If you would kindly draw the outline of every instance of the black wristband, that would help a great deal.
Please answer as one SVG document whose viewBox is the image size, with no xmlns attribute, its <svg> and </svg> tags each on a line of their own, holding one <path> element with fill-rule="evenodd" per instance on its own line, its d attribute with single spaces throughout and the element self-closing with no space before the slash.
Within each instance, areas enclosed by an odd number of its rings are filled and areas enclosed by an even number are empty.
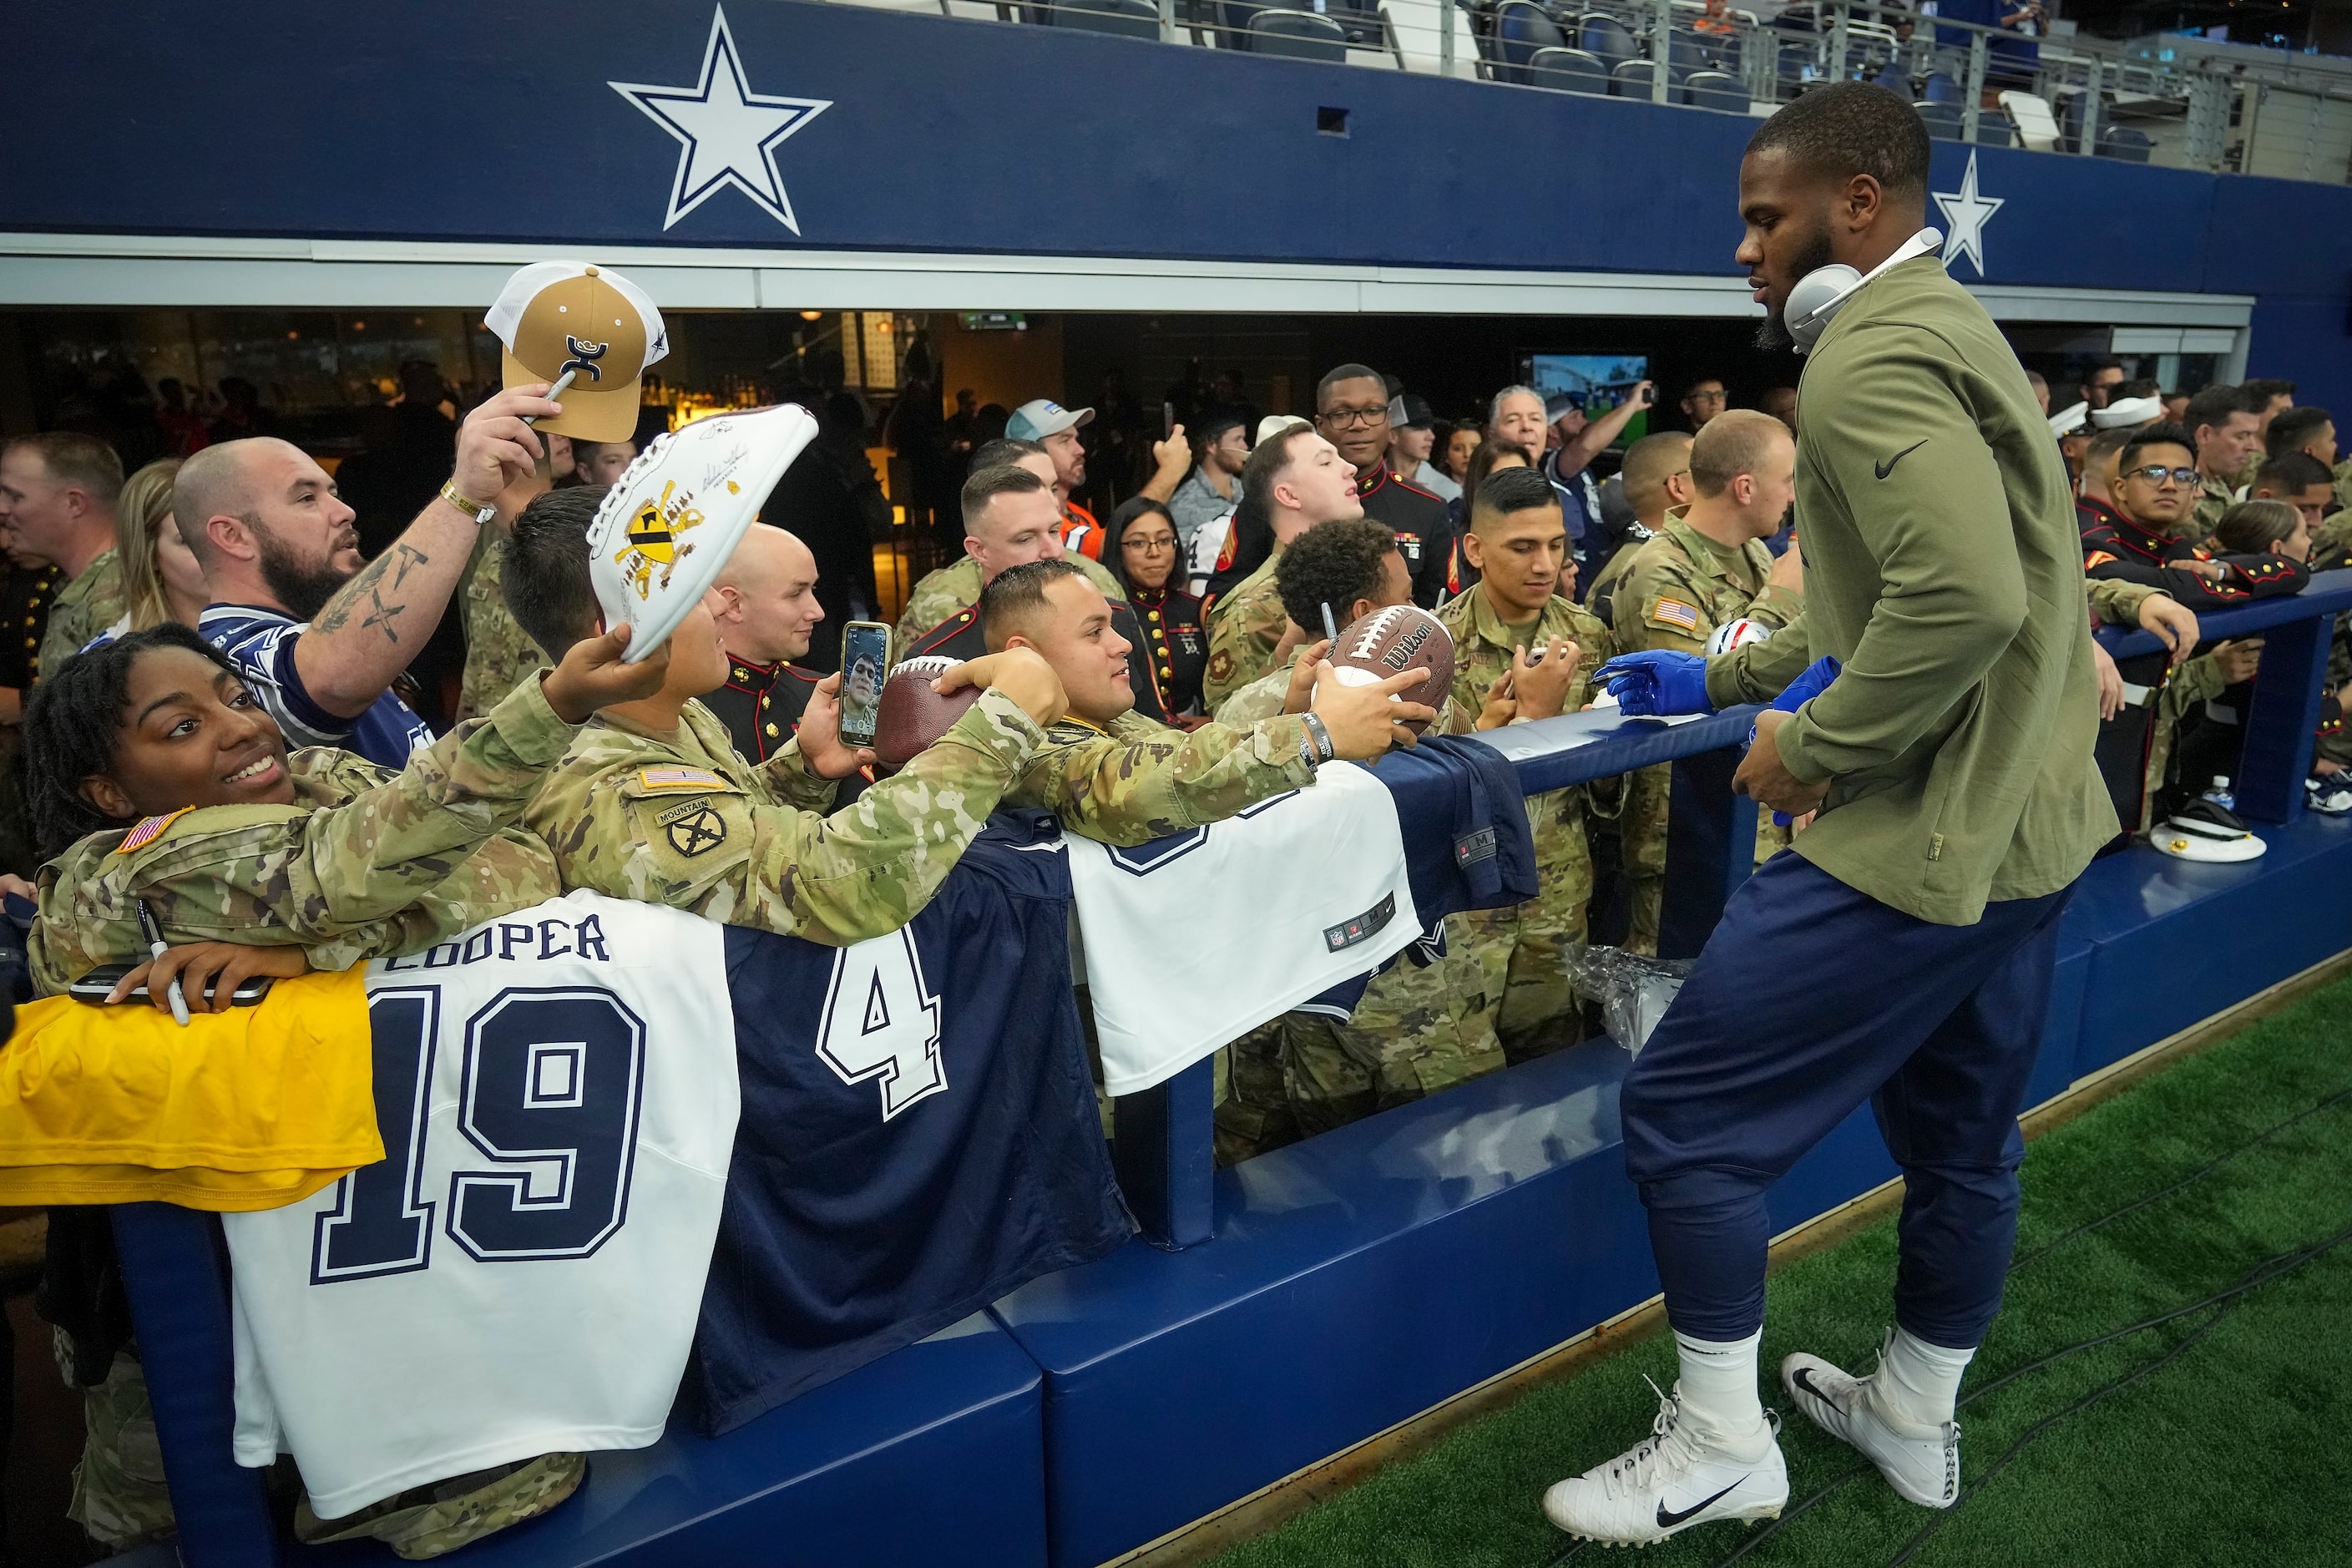
<svg viewBox="0 0 2352 1568">
<path fill-rule="evenodd" d="M 1318 765 L 1336 759 L 1336 750 L 1326 726 L 1318 715 L 1310 711 L 1300 715 L 1308 742 L 1313 746 L 1315 756 L 1309 761 Z"/>
</svg>

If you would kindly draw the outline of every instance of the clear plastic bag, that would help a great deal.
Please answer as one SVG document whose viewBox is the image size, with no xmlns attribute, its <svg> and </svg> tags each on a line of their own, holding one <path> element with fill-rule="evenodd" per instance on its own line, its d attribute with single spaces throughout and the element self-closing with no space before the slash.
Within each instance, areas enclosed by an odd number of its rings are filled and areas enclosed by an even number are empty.
<svg viewBox="0 0 2352 1568">
<path fill-rule="evenodd" d="M 1691 972 L 1694 960 L 1661 960 L 1607 946 L 1589 946 L 1571 953 L 1568 961 L 1569 976 L 1579 994 L 1601 1007 L 1608 1035 L 1631 1054 L 1637 1056 Z"/>
</svg>

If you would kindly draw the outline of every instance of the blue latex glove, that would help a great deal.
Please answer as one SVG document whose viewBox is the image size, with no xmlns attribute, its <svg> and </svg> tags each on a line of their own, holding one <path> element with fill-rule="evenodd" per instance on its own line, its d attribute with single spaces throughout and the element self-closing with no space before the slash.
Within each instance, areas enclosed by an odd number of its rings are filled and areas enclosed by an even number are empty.
<svg viewBox="0 0 2352 1568">
<path fill-rule="evenodd" d="M 1792 713 L 1806 701 L 1826 689 L 1841 672 L 1842 665 L 1834 657 L 1825 656 L 1804 669 L 1769 706 L 1770 710 Z M 1792 819 L 1788 814 L 1776 810 L 1772 814 L 1775 826 L 1788 826 Z M 1748 742 L 1752 746 L 1757 737 L 1752 727 Z"/>
<path fill-rule="evenodd" d="M 1595 673 L 1594 679 L 1604 686 L 1628 717 L 1658 717 L 1688 714 L 1711 714 L 1716 710 L 1706 691 L 1706 658 L 1665 649 L 1622 654 L 1605 663 Z"/>
</svg>

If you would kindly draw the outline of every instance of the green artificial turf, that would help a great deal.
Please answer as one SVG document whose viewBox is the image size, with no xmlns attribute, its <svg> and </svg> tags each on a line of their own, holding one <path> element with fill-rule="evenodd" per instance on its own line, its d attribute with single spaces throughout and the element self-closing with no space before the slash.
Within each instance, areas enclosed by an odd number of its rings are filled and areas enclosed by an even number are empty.
<svg viewBox="0 0 2352 1568">
<path fill-rule="evenodd" d="M 2140 1568 L 2240 1563 L 2290 1568 L 2352 1560 L 2352 1241 L 2237 1296 L 2226 1312 L 2202 1310 L 2033 1370 L 1962 1407 L 1964 1499 L 1944 1515 L 1904 1502 L 1868 1468 L 1799 1515 L 1798 1504 L 1863 1462 L 1789 1409 L 1776 1375 L 1782 1356 L 1801 1348 L 1865 1373 L 1889 1316 L 1895 1240 L 1892 1217 L 1772 1276 L 1763 1347 L 1768 1404 L 1782 1407 L 1791 1506 L 1776 1531 L 1715 1523 L 1646 1550 L 1640 1561 L 1655 1568 L 1711 1568 L 1747 1546 L 1743 1565 L 1875 1565 L 1895 1563 L 1925 1527 L 1937 1527 L 1906 1561 L 1925 1565 L 2056 1564 Z M 2317 1110 L 2181 1188 L 2092 1230 L 2066 1233 L 2168 1187 L 2284 1120 L 2352 1089 L 2352 980 L 2332 985 L 2163 1071 L 2029 1145 L 2019 1247 L 2003 1311 L 1963 1384 L 1962 1400 L 2041 1357 L 2195 1302 L 2245 1279 L 2268 1258 L 2327 1241 L 2352 1227 L 2352 1095 Z M 1546 1485 L 1609 1458 L 1646 1434 L 1657 1405 L 1643 1378 L 1672 1386 L 1672 1341 L 1661 1333 L 1522 1399 L 1217 1561 L 1216 1568 L 1548 1567 L 1576 1544 L 1551 1529 L 1538 1506 Z M 1580 1568 L 1622 1558 L 1587 1544 L 1568 1559 Z M 2061 1413 L 2136 1371 L 2145 1374 L 2078 1412 Z M 2050 1422 L 1997 1476 L 1986 1477 L 2011 1445 Z"/>
</svg>

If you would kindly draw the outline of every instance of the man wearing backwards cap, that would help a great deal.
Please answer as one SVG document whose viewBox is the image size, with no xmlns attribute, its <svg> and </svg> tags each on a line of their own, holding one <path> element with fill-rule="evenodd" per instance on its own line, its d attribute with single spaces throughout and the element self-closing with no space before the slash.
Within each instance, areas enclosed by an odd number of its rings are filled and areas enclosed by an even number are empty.
<svg viewBox="0 0 2352 1568">
<path fill-rule="evenodd" d="M 633 443 L 640 415 L 642 374 L 667 354 L 666 326 L 651 300 L 623 276 L 582 262 L 535 263 L 515 272 L 485 318 L 502 342 L 502 375 L 509 387 L 533 380 L 553 384 L 570 373 L 562 416 L 536 426 L 559 437 L 576 437 L 583 442 Z M 508 612 L 499 574 L 509 522 L 533 500 L 574 469 L 567 441 L 551 443 L 551 460 L 517 478 L 499 500 L 467 572 L 463 593 L 467 656 L 456 716 L 461 720 L 485 711 L 543 663 L 539 649 Z"/>
<path fill-rule="evenodd" d="M 1065 548 L 1098 561 L 1104 531 L 1093 513 L 1072 498 L 1086 478 L 1086 452 L 1077 432 L 1095 419 L 1093 408 L 1066 409 L 1049 399 L 1035 399 L 1019 405 L 1007 421 L 1006 438 L 1033 441 L 1044 448 L 1055 468 L 1054 491 L 1063 515 L 1061 541 Z M 1166 504 L 1171 499 L 1189 468 L 1191 453 L 1181 425 L 1151 447 L 1157 470 L 1138 494 Z"/>
<path fill-rule="evenodd" d="M 714 617 L 725 602 L 713 587 L 688 610 L 669 636 L 667 678 L 655 696 L 604 709 L 585 725 L 525 812 L 524 824 L 553 850 L 564 886 L 667 905 L 729 923 L 844 946 L 898 929 L 924 907 L 1065 710 L 1062 684 L 1036 654 L 1022 649 L 958 667 L 960 683 L 990 689 L 929 749 L 832 815 L 837 784 L 873 758 L 839 742 L 838 674 L 817 683 L 794 738 L 757 766 L 738 752 L 725 726 L 698 700 L 726 683 L 731 668 Z M 507 547 L 506 595 L 517 619 L 552 658 L 596 632 L 603 619 L 586 541 L 605 490 L 584 487 L 551 491 L 526 508 Z"/>
</svg>

